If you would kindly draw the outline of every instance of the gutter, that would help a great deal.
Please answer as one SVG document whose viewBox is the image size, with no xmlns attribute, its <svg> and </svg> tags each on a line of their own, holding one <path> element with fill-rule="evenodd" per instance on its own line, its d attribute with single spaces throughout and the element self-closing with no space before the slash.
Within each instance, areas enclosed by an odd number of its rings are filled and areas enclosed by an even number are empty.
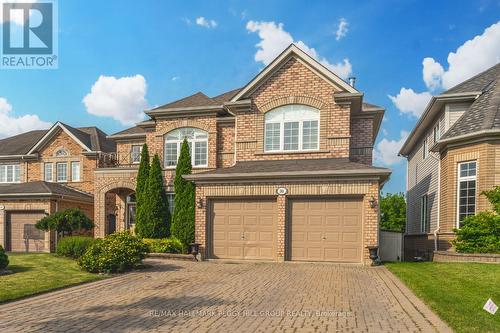
<svg viewBox="0 0 500 333">
<path fill-rule="evenodd" d="M 474 139 L 477 138 L 490 135 L 495 136 L 500 135 L 500 129 L 485 129 L 487 130 L 482 130 L 477 132 L 461 135 L 441 140 L 431 147 L 430 150 L 434 152 L 438 151 L 444 146 L 447 144 L 457 142 L 464 140 Z"/>
<path fill-rule="evenodd" d="M 112 135 L 106 136 L 107 139 L 116 140 L 125 139 L 144 138 L 146 137 L 146 133 L 133 133 L 135 134 L 130 134 Z"/>
</svg>

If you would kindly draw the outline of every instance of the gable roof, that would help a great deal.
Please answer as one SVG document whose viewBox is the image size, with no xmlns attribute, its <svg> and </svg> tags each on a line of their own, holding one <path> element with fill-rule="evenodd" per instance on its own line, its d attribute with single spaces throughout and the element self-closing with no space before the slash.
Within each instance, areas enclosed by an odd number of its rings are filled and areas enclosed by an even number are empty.
<svg viewBox="0 0 500 333">
<path fill-rule="evenodd" d="M 85 127 L 75 128 L 59 122 L 52 126 L 49 130 L 36 130 L 27 132 L 0 140 L 0 156 L 29 155 L 39 149 L 56 133 L 59 128 L 65 131 L 89 152 L 95 152 L 99 151 L 106 152 L 112 152 L 116 151 L 116 145 L 113 141 L 106 138 L 107 135 L 97 127 Z"/>
<path fill-rule="evenodd" d="M 133 126 L 135 127 L 128 128 L 124 130 L 120 131 L 109 136 L 106 138 L 113 139 L 126 138 L 145 137 L 146 133 L 145 129 L 143 127 L 137 126 Z"/>
<path fill-rule="evenodd" d="M 187 107 L 194 107 L 213 106 L 217 106 L 222 104 L 200 92 L 194 94 L 172 102 L 152 109 L 151 111 L 167 109 L 173 109 Z"/>
<path fill-rule="evenodd" d="M 347 83 L 334 73 L 308 54 L 292 43 L 244 87 L 230 100 L 234 102 L 246 97 L 266 80 L 277 70 L 287 62 L 291 57 L 295 57 L 303 62 L 311 68 L 315 72 L 329 81 L 340 89 L 349 93 L 358 93 L 360 92 Z"/>
<path fill-rule="evenodd" d="M 431 150 L 435 151 L 450 141 L 467 138 L 472 135 L 477 135 L 500 131 L 500 113 L 499 109 L 500 97 L 500 63 L 457 85 L 437 96 L 431 98 L 423 114 L 403 145 L 399 153 L 401 155 L 408 156 L 422 135 L 427 132 L 427 128 L 446 103 L 451 102 L 466 101 L 470 101 L 471 105 L 446 133 L 442 135 L 439 141 Z"/>
<path fill-rule="evenodd" d="M 32 182 L 0 185 L 0 197 L 15 197 L 19 198 L 26 197 L 51 197 L 70 198 L 85 201 L 93 201 L 93 195 L 61 184 L 41 181 Z"/>
</svg>

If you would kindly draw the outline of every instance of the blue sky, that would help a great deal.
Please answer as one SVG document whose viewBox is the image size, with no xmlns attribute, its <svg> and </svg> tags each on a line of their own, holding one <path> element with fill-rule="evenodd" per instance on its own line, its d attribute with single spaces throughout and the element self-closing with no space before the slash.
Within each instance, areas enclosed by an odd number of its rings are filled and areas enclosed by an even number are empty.
<svg viewBox="0 0 500 333">
<path fill-rule="evenodd" d="M 59 68 L 55 70 L 0 70 L 0 138 L 33 127 L 41 127 L 58 120 L 76 126 L 96 125 L 109 134 L 123 129 L 138 116 L 140 108 L 157 106 L 201 90 L 210 96 L 245 85 L 287 41 L 293 40 L 332 68 L 357 77 L 357 88 L 365 93 L 365 101 L 384 106 L 387 111 L 377 142 L 377 164 L 393 168 L 393 176 L 383 191 L 405 191 L 405 162 L 394 155 L 405 136 L 412 128 L 431 94 L 437 94 L 458 81 L 500 62 L 500 1 L 356 1 L 355 5 L 345 1 L 142 1 L 111 0 L 105 1 L 59 1 Z M 456 53 L 455 57 L 448 58 L 451 52 Z"/>
</svg>

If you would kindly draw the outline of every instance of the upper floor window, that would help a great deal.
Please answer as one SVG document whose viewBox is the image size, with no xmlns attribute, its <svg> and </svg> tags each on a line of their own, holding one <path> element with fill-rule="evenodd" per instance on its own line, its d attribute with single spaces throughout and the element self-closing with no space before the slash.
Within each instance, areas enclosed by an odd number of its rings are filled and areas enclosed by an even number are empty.
<svg viewBox="0 0 500 333">
<path fill-rule="evenodd" d="M 296 104 L 283 106 L 266 113 L 265 118 L 265 131 L 264 146 L 266 152 L 281 151 L 296 151 L 317 150 L 319 146 L 319 125 L 320 115 L 319 110 L 308 106 Z"/>
<path fill-rule="evenodd" d="M 440 138 L 440 130 L 439 123 L 434 127 L 433 132 L 433 137 L 434 143 L 438 142 Z"/>
<path fill-rule="evenodd" d="M 426 159 L 427 158 L 429 153 L 428 139 L 429 138 L 425 137 L 423 143 L 423 159 Z"/>
<path fill-rule="evenodd" d="M 142 145 L 132 145 L 131 148 L 131 163 L 134 164 L 140 163 L 142 149 Z"/>
<path fill-rule="evenodd" d="M 63 163 L 56 163 L 56 176 L 57 182 L 67 182 L 68 179 L 67 174 L 67 163 L 65 162 L 61 162 Z"/>
<path fill-rule="evenodd" d="M 53 180 L 53 163 L 45 163 L 44 166 L 44 180 L 48 182 L 52 182 Z"/>
<path fill-rule="evenodd" d="M 458 163 L 458 207 L 457 226 L 459 227 L 464 218 L 470 215 L 474 215 L 476 208 L 476 193 L 477 171 L 477 161 L 469 161 L 471 162 Z"/>
<path fill-rule="evenodd" d="M 12 165 L 0 165 L 0 183 L 9 183 L 20 182 L 20 165 L 18 164 L 14 164 Z"/>
<path fill-rule="evenodd" d="M 71 162 L 71 179 L 73 182 L 80 181 L 80 172 L 81 174 L 80 166 L 80 162 Z"/>
<path fill-rule="evenodd" d="M 69 153 L 64 149 L 60 149 L 56 151 L 55 156 L 58 157 L 64 157 L 69 155 Z"/>
<path fill-rule="evenodd" d="M 208 132 L 195 128 L 186 127 L 177 129 L 170 132 L 165 135 L 164 159 L 166 167 L 172 167 L 176 165 L 180 152 L 182 143 L 185 138 L 189 144 L 192 166 L 196 167 L 207 167 L 208 163 Z"/>
</svg>

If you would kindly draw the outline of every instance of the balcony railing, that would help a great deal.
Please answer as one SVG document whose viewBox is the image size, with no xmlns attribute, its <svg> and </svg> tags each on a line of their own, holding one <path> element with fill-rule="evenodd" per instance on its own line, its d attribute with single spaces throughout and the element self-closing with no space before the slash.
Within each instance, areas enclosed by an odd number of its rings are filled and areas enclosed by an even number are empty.
<svg viewBox="0 0 500 333">
<path fill-rule="evenodd" d="M 102 153 L 99 160 L 98 168 L 119 168 L 138 167 L 140 157 L 135 154 L 127 153 Z"/>
</svg>

